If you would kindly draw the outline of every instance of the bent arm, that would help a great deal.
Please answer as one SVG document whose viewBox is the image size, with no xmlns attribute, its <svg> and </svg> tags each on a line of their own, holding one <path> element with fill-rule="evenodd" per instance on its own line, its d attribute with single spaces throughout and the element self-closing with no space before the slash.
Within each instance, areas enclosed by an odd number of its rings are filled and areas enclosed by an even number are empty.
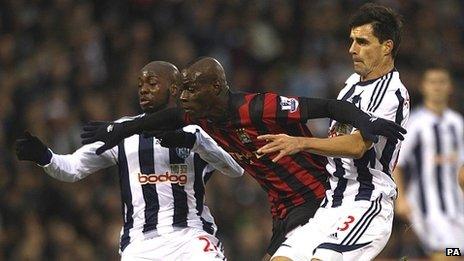
<svg viewBox="0 0 464 261">
<path fill-rule="evenodd" d="M 364 154 L 372 145 L 372 141 L 366 140 L 362 137 L 359 131 L 357 131 L 352 134 L 340 136 L 331 138 L 302 138 L 301 142 L 303 150 L 316 154 L 329 157 L 356 158 L 356 159 L 361 158 Z"/>
<path fill-rule="evenodd" d="M 116 158 L 117 152 L 115 153 L 116 148 L 113 150 L 109 150 L 100 155 L 96 155 L 95 151 L 101 143 L 98 142 L 93 144 L 85 145 L 73 153 L 64 155 L 56 154 L 52 152 L 51 162 L 48 164 L 43 166 L 44 171 L 50 176 L 58 180 L 66 182 L 76 182 L 99 170 L 116 164 Z"/>
<path fill-rule="evenodd" d="M 200 157 L 217 170 L 226 175 L 230 177 L 239 177 L 243 175 L 244 169 L 225 151 L 217 145 L 217 143 L 207 134 L 202 129 L 198 128 L 194 130 L 196 137 L 196 141 L 192 149 L 193 152 L 198 153 Z M 188 128 L 183 129 L 188 131 Z"/>
<path fill-rule="evenodd" d="M 359 131 L 357 131 L 352 134 L 330 138 L 296 137 L 283 134 L 274 135 L 272 134 L 263 135 L 258 137 L 259 140 L 265 140 L 269 143 L 260 148 L 257 152 L 266 154 L 279 153 L 271 161 L 276 162 L 285 156 L 292 155 L 301 151 L 307 151 L 316 154 L 329 157 L 357 158 L 361 158 L 367 150 L 372 147 L 372 141 L 363 138 Z"/>
</svg>

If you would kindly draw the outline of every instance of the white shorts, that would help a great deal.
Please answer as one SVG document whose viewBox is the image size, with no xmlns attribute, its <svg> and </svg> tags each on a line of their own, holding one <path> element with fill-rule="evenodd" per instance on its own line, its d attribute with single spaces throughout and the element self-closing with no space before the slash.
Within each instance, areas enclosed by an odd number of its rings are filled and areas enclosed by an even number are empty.
<svg viewBox="0 0 464 261">
<path fill-rule="evenodd" d="M 326 261 L 333 260 L 372 260 L 380 253 L 387 243 L 391 233 L 393 218 L 393 199 L 380 197 L 374 201 L 358 201 L 346 203 L 339 207 L 333 208 L 328 208 L 320 207 L 313 218 L 305 225 L 296 229 L 288 234 L 288 238 L 281 246 L 273 256 L 284 256 L 296 261 L 309 261 L 312 257 Z"/>
<path fill-rule="evenodd" d="M 441 215 L 431 216 L 425 218 L 420 211 L 413 211 L 411 225 L 414 231 L 420 240 L 423 246 L 427 252 L 444 252 L 445 248 L 449 248 L 453 247 L 460 248 L 462 254 L 464 251 L 464 217 L 453 218 Z"/>
<path fill-rule="evenodd" d="M 136 240 L 130 243 L 124 250 L 121 255 L 121 261 L 130 261 L 135 260 L 139 261 L 143 260 L 162 261 L 172 261 L 193 260 L 191 261 L 202 260 L 211 261 L 226 260 L 218 240 L 216 237 L 198 228 L 185 228 L 165 235 L 161 235 L 143 240 Z"/>
</svg>

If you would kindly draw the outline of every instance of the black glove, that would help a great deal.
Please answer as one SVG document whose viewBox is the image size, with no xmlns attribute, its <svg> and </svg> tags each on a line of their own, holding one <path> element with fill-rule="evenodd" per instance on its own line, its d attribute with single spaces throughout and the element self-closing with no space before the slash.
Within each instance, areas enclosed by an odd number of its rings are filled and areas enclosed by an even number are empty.
<svg viewBox="0 0 464 261">
<path fill-rule="evenodd" d="M 105 151 L 112 148 L 120 143 L 124 139 L 137 133 L 136 129 L 137 129 L 138 122 L 134 121 L 127 121 L 119 123 L 99 121 L 91 122 L 83 126 L 83 131 L 80 135 L 82 139 L 82 144 L 88 144 L 100 141 L 104 142 L 104 145 L 96 149 L 96 154 L 99 155 Z"/>
<path fill-rule="evenodd" d="M 181 130 L 177 130 L 175 131 L 167 131 L 163 133 L 159 133 L 156 137 L 161 140 L 160 145 L 164 147 L 171 148 L 187 148 L 192 149 L 196 141 L 196 137 L 195 134 L 187 132 Z"/>
<path fill-rule="evenodd" d="M 403 127 L 392 121 L 381 118 L 372 117 L 368 118 L 364 116 L 357 124 L 363 138 L 373 141 L 375 143 L 379 141 L 377 135 L 381 135 L 386 137 L 391 140 L 392 140 L 396 143 L 398 139 L 400 140 L 404 140 L 403 134 L 406 134 L 407 132 Z"/>
<path fill-rule="evenodd" d="M 41 140 L 35 136 L 32 136 L 28 131 L 24 131 L 24 138 L 18 139 L 15 141 L 16 153 L 18 159 L 21 160 L 32 161 L 42 166 L 50 163 L 53 154 L 49 151 L 47 146 L 43 144 Z"/>
</svg>

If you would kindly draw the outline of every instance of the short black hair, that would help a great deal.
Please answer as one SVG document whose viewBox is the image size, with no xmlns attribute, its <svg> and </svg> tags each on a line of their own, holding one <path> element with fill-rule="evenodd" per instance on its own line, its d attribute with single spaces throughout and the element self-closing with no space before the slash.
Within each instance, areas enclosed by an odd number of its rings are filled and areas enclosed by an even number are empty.
<svg viewBox="0 0 464 261">
<path fill-rule="evenodd" d="M 373 34 L 378 38 L 381 43 L 387 40 L 392 40 L 394 44 L 392 52 L 392 56 L 395 58 L 398 52 L 401 40 L 401 33 L 403 22 L 401 16 L 390 8 L 380 5 L 373 3 L 368 3 L 363 5 L 351 16 L 349 25 L 352 30 L 355 27 L 361 26 L 367 24 L 372 24 L 373 30 Z"/>
</svg>

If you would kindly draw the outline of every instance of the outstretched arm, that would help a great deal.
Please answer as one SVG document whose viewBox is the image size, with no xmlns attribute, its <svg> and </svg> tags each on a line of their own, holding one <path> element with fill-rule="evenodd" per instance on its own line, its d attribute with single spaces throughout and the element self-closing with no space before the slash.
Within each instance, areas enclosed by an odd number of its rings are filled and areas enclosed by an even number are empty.
<svg viewBox="0 0 464 261">
<path fill-rule="evenodd" d="M 98 155 L 111 148 L 119 144 L 122 140 L 135 134 L 141 133 L 145 131 L 166 130 L 175 130 L 185 125 L 183 120 L 184 112 L 181 108 L 169 108 L 131 120 L 120 122 L 91 122 L 84 126 L 81 136 L 83 144 L 89 144 L 98 141 L 102 141 L 104 144 L 96 150 L 96 154 Z"/>
<path fill-rule="evenodd" d="M 101 155 L 96 155 L 95 151 L 101 143 L 92 144 L 86 145 L 71 154 L 62 155 L 53 153 L 53 155 L 49 164 L 43 166 L 46 173 L 52 177 L 61 181 L 68 182 L 76 182 L 99 170 L 115 165 L 116 163 L 117 152 L 113 153 L 113 151 L 107 151 Z"/>
<path fill-rule="evenodd" d="M 336 157 L 357 158 L 361 158 L 364 154 L 371 146 L 372 142 L 364 139 L 358 131 L 354 132 L 356 133 L 330 138 L 295 137 L 284 134 L 270 135 L 263 135 L 258 137 L 258 139 L 270 141 L 270 142 L 258 150 L 258 153 L 270 154 L 278 152 L 277 156 L 272 159 L 276 162 L 283 157 L 287 155 L 291 155 L 302 151 L 306 151 L 323 156 Z"/>
<path fill-rule="evenodd" d="M 116 156 L 109 151 L 99 157 L 94 152 L 101 143 L 86 145 L 71 154 L 63 155 L 55 154 L 38 138 L 26 132 L 23 138 L 16 140 L 16 153 L 19 160 L 30 161 L 34 162 L 44 168 L 45 172 L 52 177 L 61 181 L 68 182 L 75 182 L 84 178 L 90 174 L 96 172 L 96 171 L 116 164 Z"/>
<path fill-rule="evenodd" d="M 379 141 L 377 135 L 387 136 L 387 138 L 404 140 L 403 134 L 407 133 L 406 130 L 394 122 L 381 118 L 372 117 L 358 108 L 353 104 L 345 101 L 330 99 L 306 98 L 302 97 L 300 98 L 301 108 L 301 116 L 302 120 L 306 120 L 318 118 L 330 118 L 335 120 L 340 123 L 344 123 L 352 125 L 360 130 L 362 136 L 366 139 L 375 142 Z"/>
</svg>

